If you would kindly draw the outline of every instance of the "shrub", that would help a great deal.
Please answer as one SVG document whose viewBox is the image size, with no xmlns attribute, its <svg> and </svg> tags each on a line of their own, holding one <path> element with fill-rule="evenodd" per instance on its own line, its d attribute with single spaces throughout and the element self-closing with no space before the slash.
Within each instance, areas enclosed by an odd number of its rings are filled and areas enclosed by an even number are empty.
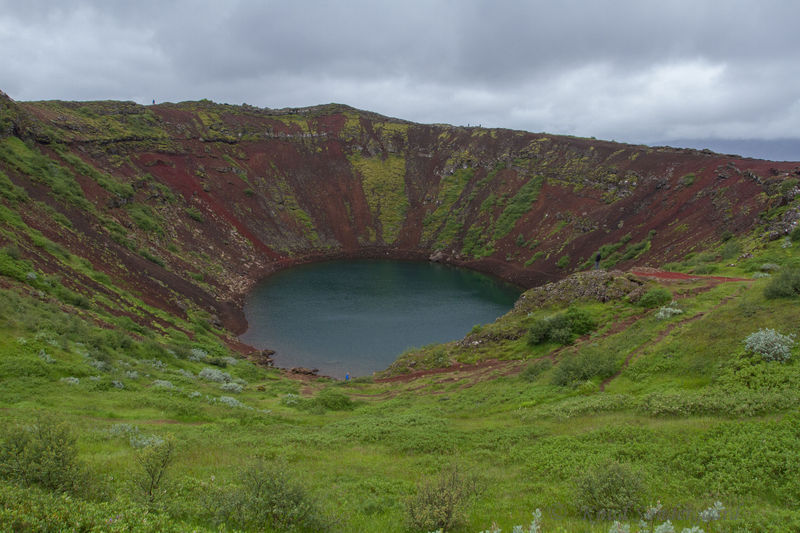
<svg viewBox="0 0 800 533">
<path fill-rule="evenodd" d="M 535 381 L 540 375 L 548 370 L 552 367 L 552 362 L 548 359 L 540 359 L 527 366 L 520 374 L 521 379 L 531 382 Z"/>
<path fill-rule="evenodd" d="M 769 299 L 794 297 L 800 294 L 800 269 L 796 268 L 789 268 L 782 270 L 768 282 L 764 290 L 764 296 Z"/>
<path fill-rule="evenodd" d="M 220 387 L 221 390 L 225 392 L 234 393 L 238 394 L 242 392 L 243 387 L 237 383 L 229 382 L 231 383 L 223 383 Z"/>
<path fill-rule="evenodd" d="M 221 396 L 215 400 L 220 403 L 229 407 L 249 409 L 253 409 L 247 406 L 236 399 L 232 397 L 228 396 Z"/>
<path fill-rule="evenodd" d="M 572 344 L 575 335 L 582 335 L 593 331 L 597 326 L 595 322 L 586 311 L 576 308 L 569 308 L 566 312 L 536 320 L 530 328 L 528 334 L 528 344 L 535 345 L 548 341 L 562 344 Z"/>
<path fill-rule="evenodd" d="M 677 302 L 673 301 L 668 305 L 663 306 L 655 313 L 655 318 L 662 320 L 668 319 L 672 317 L 684 313 L 681 309 L 677 307 Z"/>
<path fill-rule="evenodd" d="M 717 501 L 710 507 L 699 513 L 699 516 L 702 521 L 707 523 L 713 521 L 720 519 L 722 513 L 725 509 L 724 505 L 719 501 Z"/>
<path fill-rule="evenodd" d="M 711 264 L 703 264 L 692 268 L 691 273 L 699 275 L 707 275 L 715 273 L 718 269 L 717 265 Z"/>
<path fill-rule="evenodd" d="M 741 254 L 741 245 L 737 241 L 733 240 L 728 240 L 721 250 L 720 254 L 723 260 L 728 260 L 737 257 Z"/>
<path fill-rule="evenodd" d="M 583 335 L 595 330 L 597 326 L 596 322 L 592 318 L 587 312 L 578 308 L 570 307 L 566 313 L 566 317 L 569 323 L 569 326 L 572 332 L 578 335 Z"/>
<path fill-rule="evenodd" d="M 21 487 L 0 483 L 0 530 L 10 532 L 40 532 L 44 533 L 69 532 L 98 532 L 183 533 L 197 529 L 173 516 L 155 513 L 143 506 L 133 505 L 126 499 L 116 499 L 105 502 L 89 501 L 62 493 L 56 494 L 34 487 Z"/>
<path fill-rule="evenodd" d="M 206 367 L 198 373 L 199 377 L 206 380 L 221 383 L 227 383 L 232 381 L 231 375 L 227 373 L 217 369 Z"/>
<path fill-rule="evenodd" d="M 794 344 L 794 335 L 783 335 L 772 329 L 765 328 L 750 334 L 744 341 L 746 349 L 751 352 L 759 354 L 767 361 L 775 361 L 784 362 L 791 358 L 791 349 Z"/>
<path fill-rule="evenodd" d="M 300 405 L 303 402 L 299 395 L 292 393 L 287 393 L 280 399 L 280 403 L 283 405 L 292 407 Z"/>
<path fill-rule="evenodd" d="M 800 225 L 799 225 L 792 230 L 789 236 L 790 236 L 791 240 L 794 242 L 800 241 Z"/>
<path fill-rule="evenodd" d="M 325 409 L 337 411 L 353 409 L 355 405 L 349 397 L 334 389 L 328 388 L 321 391 L 309 404 L 311 406 L 318 406 Z"/>
<path fill-rule="evenodd" d="M 642 498 L 643 486 L 639 477 L 628 465 L 615 462 L 610 462 L 594 467 L 576 481 L 576 502 L 580 511 L 588 518 L 610 519 L 615 518 L 624 518 L 640 512 L 642 505 Z"/>
<path fill-rule="evenodd" d="M 541 344 L 549 339 L 551 327 L 551 321 L 549 317 L 547 318 L 539 319 L 529 328 L 527 340 L 528 344 L 533 345 Z"/>
<path fill-rule="evenodd" d="M 188 358 L 193 361 L 203 361 L 208 358 L 208 354 L 206 350 L 199 348 L 191 348 Z"/>
<path fill-rule="evenodd" d="M 477 492 L 477 483 L 474 478 L 463 476 L 456 467 L 441 473 L 436 480 L 429 480 L 418 486 L 417 493 L 406 502 L 406 516 L 408 528 L 417 531 L 434 531 L 438 530 L 447 531 L 463 522 L 465 518 L 465 508 L 471 499 Z"/>
<path fill-rule="evenodd" d="M 656 287 L 647 291 L 637 302 L 639 306 L 647 308 L 652 308 L 660 306 L 672 301 L 672 294 L 666 289 L 660 287 Z"/>
<path fill-rule="evenodd" d="M 578 354 L 566 357 L 556 366 L 552 380 L 553 384 L 561 386 L 567 386 L 586 381 L 596 377 L 604 379 L 613 375 L 617 370 L 616 358 L 612 352 L 602 352 L 596 349 L 584 349 Z"/>
<path fill-rule="evenodd" d="M 136 467 L 132 476 L 132 484 L 134 496 L 142 500 L 147 504 L 154 507 L 165 493 L 166 474 L 169 467 L 174 460 L 175 450 L 175 441 L 171 436 L 157 441 L 150 445 L 140 448 L 136 455 Z"/>
<path fill-rule="evenodd" d="M 238 484 L 215 492 L 208 508 L 216 509 L 216 517 L 219 522 L 233 528 L 244 530 L 270 531 L 275 530 L 325 531 L 331 528 L 330 520 L 323 516 L 317 503 L 303 486 L 294 480 L 295 476 L 288 470 L 285 464 L 269 465 L 262 462 L 242 469 L 238 476 Z"/>
<path fill-rule="evenodd" d="M 552 329 L 549 333 L 549 340 L 556 343 L 563 345 L 567 345 L 572 343 L 574 341 L 572 332 L 568 326 L 566 327 L 557 327 Z"/>
<path fill-rule="evenodd" d="M 27 486 L 35 484 L 51 490 L 63 492 L 74 492 L 81 488 L 86 478 L 86 471 L 77 458 L 76 439 L 65 422 L 58 423 L 48 419 L 41 419 L 33 426 L 12 428 L 7 434 L 0 445 L 0 476 Z"/>
</svg>

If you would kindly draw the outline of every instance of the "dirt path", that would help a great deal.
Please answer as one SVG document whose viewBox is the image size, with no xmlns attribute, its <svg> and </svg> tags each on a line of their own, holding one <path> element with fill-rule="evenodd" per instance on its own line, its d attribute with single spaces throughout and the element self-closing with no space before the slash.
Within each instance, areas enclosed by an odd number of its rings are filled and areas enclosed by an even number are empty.
<svg viewBox="0 0 800 533">
<path fill-rule="evenodd" d="M 678 272 L 663 271 L 650 268 L 643 267 L 630 270 L 635 276 L 656 278 L 666 280 L 708 280 L 718 282 L 750 282 L 754 279 L 748 278 L 739 278 L 716 276 L 697 275 Z"/>
<path fill-rule="evenodd" d="M 645 342 L 637 348 L 631 351 L 626 358 L 621 368 L 613 375 L 605 379 L 600 385 L 599 390 L 604 391 L 606 386 L 612 381 L 621 375 L 624 370 L 648 348 L 660 342 L 675 329 L 680 326 L 694 322 L 704 317 L 710 311 L 716 310 L 736 296 L 737 295 L 730 295 L 721 300 L 709 310 L 700 312 L 692 316 L 670 324 L 655 337 Z"/>
</svg>

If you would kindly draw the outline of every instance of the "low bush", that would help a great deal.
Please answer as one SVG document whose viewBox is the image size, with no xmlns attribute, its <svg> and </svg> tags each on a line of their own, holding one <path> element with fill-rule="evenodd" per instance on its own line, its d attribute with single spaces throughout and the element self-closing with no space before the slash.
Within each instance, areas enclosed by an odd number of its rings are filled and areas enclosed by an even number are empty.
<svg viewBox="0 0 800 533">
<path fill-rule="evenodd" d="M 147 505 L 153 507 L 159 505 L 166 492 L 165 488 L 167 479 L 166 474 L 175 457 L 175 440 L 169 436 L 163 439 L 157 438 L 150 444 L 138 449 L 136 456 L 136 467 L 132 474 L 132 485 L 134 497 L 141 500 Z"/>
<path fill-rule="evenodd" d="M 653 308 L 661 306 L 673 300 L 671 292 L 664 288 L 660 287 L 656 287 L 649 290 L 638 300 L 637 304 L 642 307 L 648 308 Z"/>
<path fill-rule="evenodd" d="M 321 391 L 309 404 L 313 407 L 321 407 L 328 410 L 338 411 L 354 409 L 355 405 L 354 402 L 346 395 L 332 388 L 328 388 Z"/>
<path fill-rule="evenodd" d="M 534 382 L 540 375 L 548 370 L 552 367 L 552 362 L 548 359 L 541 359 L 536 361 L 535 361 L 526 367 L 520 374 L 520 378 L 525 381 Z"/>
<path fill-rule="evenodd" d="M 740 244 L 734 240 L 728 240 L 722 248 L 720 254 L 723 260 L 729 260 L 738 257 L 741 253 L 742 249 Z"/>
<path fill-rule="evenodd" d="M 236 484 L 212 491 L 208 508 L 216 510 L 216 520 L 220 523 L 239 530 L 270 531 L 304 531 L 317 532 L 330 530 L 332 526 L 331 520 L 324 516 L 317 502 L 301 484 L 295 481 L 295 477 L 283 463 L 269 465 L 262 462 L 241 469 Z"/>
<path fill-rule="evenodd" d="M 555 342 L 559 344 L 571 344 L 575 336 L 584 335 L 596 329 L 597 325 L 589 313 L 584 310 L 571 307 L 565 312 L 540 319 L 533 323 L 529 330 L 527 340 L 530 345 L 536 345 L 545 342 Z"/>
<path fill-rule="evenodd" d="M 77 457 L 76 438 L 65 423 L 47 419 L 41 419 L 31 426 L 10 428 L 0 444 L 0 477 L 26 486 L 37 485 L 50 490 L 75 493 L 84 488 L 87 480 L 87 471 Z"/>
<path fill-rule="evenodd" d="M 244 390 L 241 384 L 230 382 L 228 383 L 224 383 L 219 387 L 222 391 L 236 394 L 240 393 Z"/>
<path fill-rule="evenodd" d="M 784 362 L 791 358 L 791 349 L 795 342 L 794 335 L 783 335 L 772 329 L 768 328 L 764 328 L 749 335 L 744 341 L 745 346 L 748 351 L 759 354 L 767 361 L 775 361 Z"/>
<path fill-rule="evenodd" d="M 665 320 L 677 315 L 681 314 L 684 312 L 677 306 L 677 302 L 673 301 L 670 304 L 660 307 L 656 313 L 654 317 L 660 320 Z"/>
<path fill-rule="evenodd" d="M 157 514 L 143 506 L 135 505 L 125 499 L 99 503 L 80 499 L 64 493 L 54 494 L 35 487 L 22 487 L 0 483 L 0 531 L 49 533 L 72 532 L 92 532 L 107 531 L 137 533 L 186 533 L 198 530 L 195 526 L 185 523 L 165 514 Z"/>
<path fill-rule="evenodd" d="M 610 352 L 601 352 L 600 350 L 587 348 L 575 355 L 566 357 L 559 362 L 554 371 L 552 379 L 553 384 L 561 386 L 570 386 L 597 377 L 604 379 L 613 375 L 617 371 L 616 356 Z"/>
<path fill-rule="evenodd" d="M 638 514 L 642 510 L 643 492 L 644 488 L 641 479 L 628 465 L 615 462 L 608 462 L 594 467 L 576 481 L 576 489 L 575 500 L 579 510 L 588 518 L 597 518 L 602 520 L 617 519 L 623 519 Z"/>
<path fill-rule="evenodd" d="M 782 270 L 770 280 L 764 289 L 764 296 L 769 299 L 796 297 L 800 292 L 800 268 L 788 268 Z"/>
<path fill-rule="evenodd" d="M 230 374 L 214 368 L 206 367 L 201 370 L 197 375 L 202 379 L 214 382 L 223 383 L 228 383 L 232 381 L 232 378 Z"/>
<path fill-rule="evenodd" d="M 465 521 L 467 505 L 478 492 L 478 486 L 475 479 L 464 475 L 456 468 L 452 468 L 441 473 L 437 479 L 424 482 L 418 486 L 417 493 L 406 502 L 406 516 L 407 526 L 414 531 L 448 531 Z"/>
</svg>

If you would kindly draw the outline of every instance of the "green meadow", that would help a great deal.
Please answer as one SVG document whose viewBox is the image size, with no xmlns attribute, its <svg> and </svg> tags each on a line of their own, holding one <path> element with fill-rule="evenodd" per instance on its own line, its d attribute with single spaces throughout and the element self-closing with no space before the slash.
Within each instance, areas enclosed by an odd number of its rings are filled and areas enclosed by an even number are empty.
<svg viewBox="0 0 800 533">
<path fill-rule="evenodd" d="M 545 532 L 670 531 L 800 531 L 800 375 L 793 338 L 800 320 L 799 243 L 751 239 L 736 244 L 753 255 L 746 259 L 723 259 L 724 247 L 669 266 L 688 273 L 702 265 L 716 274 L 751 279 L 738 282 L 636 280 L 638 291 L 604 302 L 588 297 L 573 300 L 556 290 L 544 301 L 538 288 L 526 292 L 513 310 L 493 324 L 476 326 L 465 340 L 408 351 L 383 375 L 344 382 L 322 378 L 299 380 L 240 358 L 198 324 L 180 324 L 195 331 L 192 338 L 172 327 L 157 329 L 120 321 L 114 326 L 90 305 L 61 300 L 4 249 L 5 275 L 18 266 L 16 279 L 4 276 L 0 306 L 0 409 L 4 418 L 0 454 L 0 524 L 3 531 L 435 531 L 541 531 Z M 465 367 L 404 379 L 403 372 L 458 362 Z M 749 335 L 769 327 L 777 333 L 764 345 L 745 345 Z M 624 288 L 635 278 L 620 272 L 606 275 Z"/>
</svg>

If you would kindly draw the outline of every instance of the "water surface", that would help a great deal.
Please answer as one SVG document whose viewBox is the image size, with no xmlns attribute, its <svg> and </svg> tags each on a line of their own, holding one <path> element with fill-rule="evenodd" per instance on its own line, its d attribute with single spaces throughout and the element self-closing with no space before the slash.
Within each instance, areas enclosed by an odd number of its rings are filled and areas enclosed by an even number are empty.
<svg viewBox="0 0 800 533">
<path fill-rule="evenodd" d="M 509 310 L 521 292 L 516 287 L 476 272 L 434 263 L 378 260 L 345 260 L 317 263 L 295 267 L 274 274 L 256 286 L 246 300 L 244 311 L 250 327 L 241 340 L 259 348 L 276 350 L 275 363 L 283 367 L 300 366 L 319 369 L 321 374 L 342 377 L 347 373 L 354 377 L 385 369 L 407 348 L 460 339 L 475 325 L 491 322 Z"/>
</svg>

